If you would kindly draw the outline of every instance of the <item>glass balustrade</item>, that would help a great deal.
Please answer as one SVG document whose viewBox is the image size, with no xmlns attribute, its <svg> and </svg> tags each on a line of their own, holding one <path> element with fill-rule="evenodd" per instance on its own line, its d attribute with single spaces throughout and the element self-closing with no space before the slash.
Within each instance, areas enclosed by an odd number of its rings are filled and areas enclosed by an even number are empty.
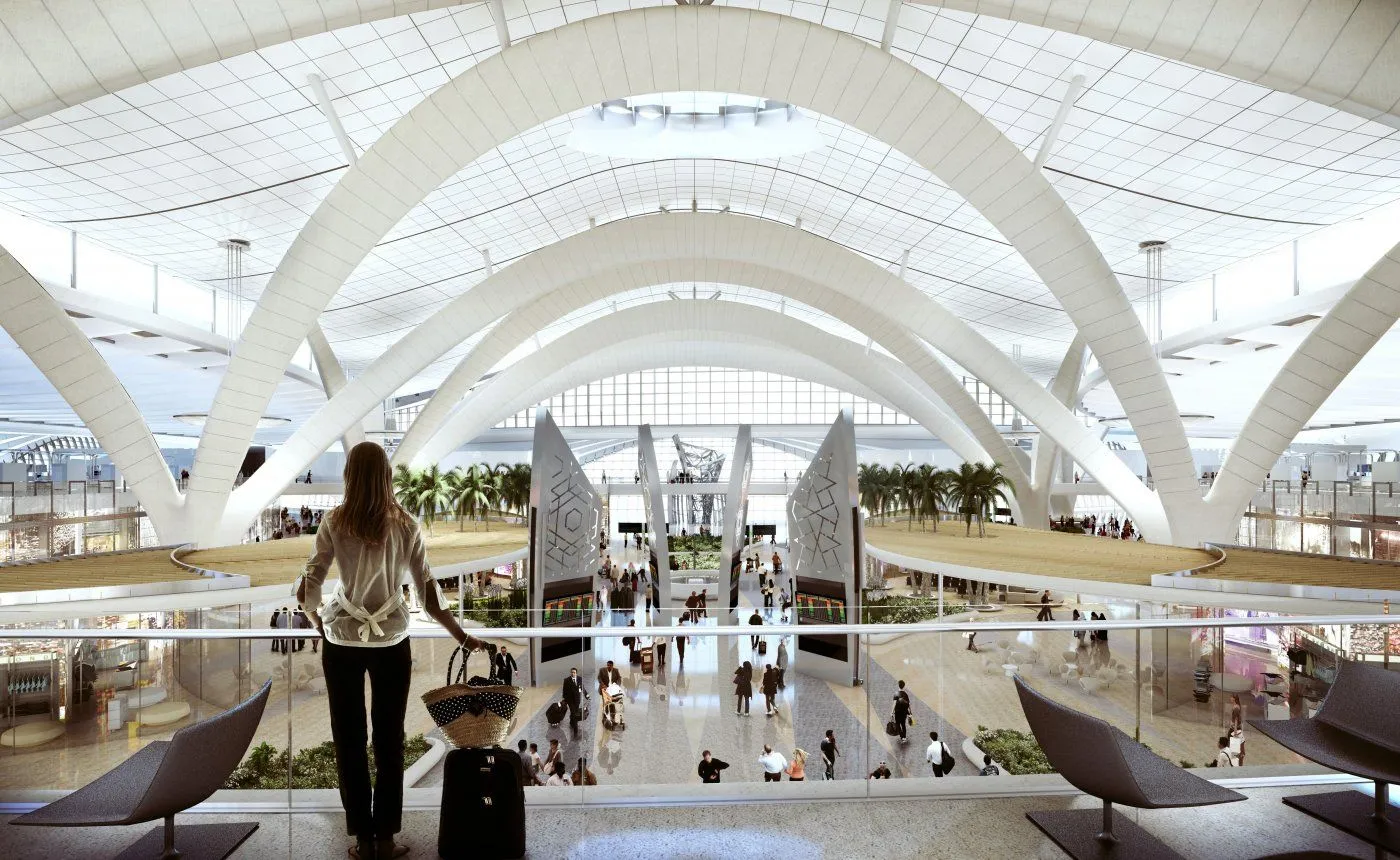
<svg viewBox="0 0 1400 860">
<path fill-rule="evenodd" d="M 766 785 L 775 797 L 802 792 L 855 796 L 926 788 L 877 786 L 867 778 L 888 768 L 891 780 L 929 779 L 929 732 L 937 732 L 957 761 L 950 778 L 977 776 L 988 753 L 1006 775 L 1040 773 L 1045 765 L 1021 715 L 1013 677 L 1056 700 L 1103 719 L 1173 762 L 1200 769 L 1216 761 L 1223 736 L 1230 764 L 1292 775 L 1322 772 L 1263 737 L 1248 721 L 1308 717 L 1323 700 L 1341 661 L 1400 661 L 1400 633 L 1386 616 L 1294 618 L 1065 594 L 1051 622 L 1034 620 L 1039 606 L 999 605 L 999 611 L 970 613 L 950 597 L 944 622 L 829 627 L 783 624 L 781 609 L 759 610 L 767 623 L 726 626 L 729 612 L 711 607 L 707 617 L 677 627 L 680 611 L 594 610 L 588 627 L 542 626 L 540 614 L 520 609 L 472 618 L 475 634 L 514 656 L 522 696 L 507 744 L 536 743 L 542 762 L 556 752 L 571 776 L 582 759 L 597 785 L 534 789 L 531 802 L 559 802 L 567 796 L 693 798 L 703 791 L 696 771 L 703 749 L 727 763 L 723 785 L 763 784 L 765 745 L 790 762 L 805 756 L 805 785 Z M 82 619 L 0 630 L 0 789 L 10 800 L 80 787 L 117 765 L 142 746 L 229 708 L 272 681 L 272 695 L 253 745 L 229 786 L 260 793 L 220 795 L 223 801 L 332 806 L 336 797 L 297 792 L 335 788 L 335 769 L 319 641 L 313 630 L 269 630 L 269 607 L 240 607 Z M 452 641 L 430 623 L 417 618 L 410 638 L 413 660 L 406 725 L 413 789 L 408 802 L 429 809 L 436 804 L 445 740 L 420 701 L 423 694 L 445 683 Z M 854 629 L 849 641 L 854 684 L 815 670 L 814 641 Z M 549 720 L 570 665 L 585 675 L 588 714 L 577 725 Z M 559 642 L 576 642 L 576 656 L 531 671 L 531 656 Z M 598 688 L 597 672 L 610 659 L 619 670 L 621 695 Z M 492 675 L 488 655 L 478 651 L 468 660 L 466 677 Z M 828 783 L 822 745 L 830 730 L 838 749 Z M 754 670 L 746 697 L 734 676 L 746 663 Z M 622 636 L 654 645 L 644 662 Z M 1073 609 L 1101 614 L 1104 620 L 1069 620 Z M 902 680 L 910 707 L 895 710 Z M 766 685 L 764 673 L 782 663 L 786 669 Z"/>
</svg>

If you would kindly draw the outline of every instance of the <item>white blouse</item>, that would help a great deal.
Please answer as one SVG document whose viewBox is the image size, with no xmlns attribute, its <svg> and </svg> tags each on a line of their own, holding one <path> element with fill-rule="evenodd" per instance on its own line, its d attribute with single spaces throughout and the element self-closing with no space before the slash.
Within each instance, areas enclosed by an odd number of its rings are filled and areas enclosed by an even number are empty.
<svg viewBox="0 0 1400 860">
<path fill-rule="evenodd" d="M 438 589 L 437 582 L 432 578 L 422 534 L 417 524 L 409 519 L 393 518 L 382 543 L 370 545 L 338 530 L 336 526 L 338 508 L 322 518 L 302 579 L 305 585 L 303 607 L 320 615 L 326 638 L 337 645 L 360 647 L 385 647 L 397 644 L 408 636 L 409 608 L 403 597 L 401 583 L 410 581 L 420 600 L 426 603 L 426 589 Z M 339 570 L 340 581 L 323 606 L 323 589 L 332 561 Z M 445 605 L 438 590 L 438 605 Z"/>
</svg>

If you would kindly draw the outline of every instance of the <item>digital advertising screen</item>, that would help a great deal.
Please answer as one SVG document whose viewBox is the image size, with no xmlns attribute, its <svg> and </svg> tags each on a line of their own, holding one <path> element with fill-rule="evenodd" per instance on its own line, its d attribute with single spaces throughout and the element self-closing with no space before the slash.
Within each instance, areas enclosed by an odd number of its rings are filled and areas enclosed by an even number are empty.
<svg viewBox="0 0 1400 860">
<path fill-rule="evenodd" d="M 543 608 L 543 622 L 544 626 L 569 625 L 577 625 L 585 623 L 590 619 L 594 608 L 595 595 L 591 592 L 577 594 L 546 599 Z"/>
<path fill-rule="evenodd" d="M 847 613 L 845 601 L 841 599 L 800 591 L 796 593 L 796 606 L 799 623 L 836 624 L 843 624 L 847 622 Z"/>
</svg>

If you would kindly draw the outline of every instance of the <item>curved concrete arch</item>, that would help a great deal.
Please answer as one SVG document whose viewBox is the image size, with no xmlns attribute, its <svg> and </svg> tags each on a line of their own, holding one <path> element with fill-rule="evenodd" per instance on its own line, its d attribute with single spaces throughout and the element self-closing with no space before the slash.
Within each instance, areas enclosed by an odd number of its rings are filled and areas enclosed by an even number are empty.
<svg viewBox="0 0 1400 860">
<path fill-rule="evenodd" d="M 757 288 L 823 309 L 839 319 L 854 320 L 856 328 L 882 344 L 920 376 L 934 394 L 932 400 L 950 410 L 962 421 L 990 459 L 1003 463 L 1018 486 L 1026 487 L 1031 481 L 998 431 L 968 392 L 923 341 L 912 335 L 897 319 L 875 305 L 852 298 L 823 284 L 771 267 L 723 258 L 723 248 L 714 246 L 709 257 L 673 259 L 624 265 L 559 287 L 511 312 L 456 366 L 416 418 L 394 455 L 397 463 L 420 459 L 437 460 L 446 452 L 433 448 L 432 440 L 462 396 L 513 349 L 551 322 L 591 303 L 636 288 L 689 280 L 736 284 Z M 538 253 L 568 255 L 572 238 Z M 961 428 L 929 426 L 930 432 L 944 439 Z M 669 228 L 681 222 L 666 222 Z"/>
<path fill-rule="evenodd" d="M 330 299 L 373 247 L 410 210 L 457 171 L 496 146 L 554 117 L 622 94 L 695 90 L 748 93 L 787 101 L 840 120 L 909 155 L 977 209 L 1015 248 L 1061 302 L 1105 370 L 1141 442 L 1167 511 L 1200 503 L 1193 461 L 1174 401 L 1143 328 L 1106 261 L 1075 215 L 1014 143 L 959 97 L 910 65 L 853 36 L 794 18 L 732 7 L 686 6 L 635 9 L 582 20 L 532 37 L 471 67 L 426 97 L 379 139 L 335 185 L 291 245 L 246 325 L 242 343 L 226 373 L 197 451 L 191 498 L 208 515 L 222 505 L 260 414 L 271 395 L 271 367 L 283 368 Z"/>
<path fill-rule="evenodd" d="M 859 346 L 789 317 L 750 306 L 726 302 L 667 302 L 661 311 L 653 305 L 637 306 L 607 318 L 622 318 L 636 325 L 649 325 L 652 320 L 662 320 L 676 328 L 667 313 L 676 313 L 676 305 L 686 306 L 691 326 L 691 341 L 707 338 L 722 340 L 734 331 L 748 332 L 754 338 L 758 319 L 771 328 L 771 337 L 785 336 L 781 342 L 795 353 L 817 357 L 838 353 L 846 360 L 841 376 L 846 389 L 904 412 L 942 438 L 957 453 L 970 461 L 991 459 L 976 441 L 937 407 L 920 379 L 902 364 L 878 354 L 867 357 Z M 305 467 L 306 451 L 317 451 L 339 431 L 334 425 L 325 422 L 316 440 L 293 437 L 234 494 L 223 522 L 223 534 L 235 534 L 289 482 L 290 476 Z M 550 356 L 558 356 L 560 348 L 588 346 L 571 332 L 547 346 Z M 897 396 L 871 394 L 877 389 L 864 381 L 868 373 L 882 381 L 884 390 L 895 389 Z M 724 328 L 706 332 L 703 323 L 718 321 Z M 735 322 L 733 308 L 742 308 L 749 314 Z M 588 372 L 596 368 L 581 357 L 575 360 Z M 458 445 L 457 441 L 446 442 L 443 455 Z M 540 361 L 530 356 L 528 367 L 537 367 Z M 469 423 L 463 420 L 453 425 L 459 431 Z"/>
<path fill-rule="evenodd" d="M 0 248 L 0 324 L 76 413 L 90 434 L 96 438 L 140 501 L 161 541 L 169 540 L 171 524 L 177 519 L 183 501 L 163 454 L 132 398 L 99 352 L 58 303 L 6 249 Z"/>
<path fill-rule="evenodd" d="M 999 454 L 987 450 L 988 440 L 1005 449 L 1005 442 L 982 413 L 982 417 L 992 436 L 971 434 L 944 412 L 944 402 L 921 377 L 905 364 L 891 364 L 931 405 L 919 423 L 970 462 L 1000 460 Z M 479 381 L 481 375 L 473 370 L 477 367 L 491 367 L 539 328 L 532 313 L 541 302 L 558 303 L 557 291 L 521 310 L 519 320 L 514 314 L 495 328 L 459 366 L 465 370 L 457 385 L 471 378 L 464 391 Z M 457 402 L 458 396 L 443 401 L 449 413 L 438 419 L 435 427 L 425 428 L 426 437 L 411 455 L 412 465 L 419 466 L 440 460 L 459 444 L 460 436 L 457 428 L 471 421 L 465 402 Z M 567 302 L 577 308 L 616 293 L 619 280 L 610 274 L 593 285 L 593 293 L 569 289 Z M 708 282 L 753 284 L 751 280 L 728 280 L 738 274 L 731 268 L 723 273 L 729 277 L 715 279 L 716 269 L 707 267 L 703 280 Z M 674 283 L 678 278 L 655 274 L 660 283 Z M 1025 480 L 1014 464 L 1008 467 L 1008 473 Z M 826 334 L 823 339 L 835 343 L 845 343 L 844 339 Z M 861 379 L 860 369 L 847 369 L 849 377 Z M 795 288 L 792 293 L 809 298 L 811 294 Z M 395 456 L 410 442 L 407 434 Z M 415 426 L 428 411 L 426 407 L 415 420 Z M 882 364 L 888 360 L 876 354 L 875 361 Z M 755 307 L 756 312 L 771 314 L 768 310 Z M 726 302 L 722 304 L 753 307 L 739 303 Z M 821 330 L 803 323 L 811 331 Z M 947 374 L 950 384 L 958 384 Z M 453 395 L 440 389 L 438 394 Z M 779 314 L 780 319 L 792 319 Z"/>
<path fill-rule="evenodd" d="M 347 425 L 383 400 L 429 363 L 475 331 L 518 306 L 585 277 L 603 275 L 615 278 L 620 261 L 644 264 L 657 270 L 673 258 L 723 260 L 789 273 L 864 305 L 846 307 L 848 323 L 892 344 L 902 326 L 929 341 L 988 384 L 1073 455 L 1145 528 L 1163 523 L 1159 501 L 1068 409 L 1006 356 L 935 300 L 873 263 L 840 246 L 800 230 L 773 222 L 707 214 L 679 214 L 622 220 L 567 238 L 500 271 L 447 305 L 396 344 L 317 413 L 234 496 L 240 510 L 249 508 L 246 496 L 262 497 L 255 510 L 336 439 Z M 925 348 L 905 355 L 931 384 L 938 381 L 937 357 Z M 635 281 L 633 287 L 668 279 L 702 277 L 706 263 L 694 262 L 663 276 Z M 750 286 L 776 291 L 792 284 L 754 278 Z M 887 322 L 866 307 L 879 307 L 899 324 Z M 1163 525 L 1146 532 L 1156 538 L 1171 535 Z M 947 395 L 954 402 L 967 394 L 959 391 Z"/>
<path fill-rule="evenodd" d="M 1197 527 L 1206 539 L 1223 539 L 1232 535 L 1252 493 L 1295 437 L 1353 369 L 1395 323 L 1400 313 L 1400 244 L 1396 245 L 1356 282 L 1306 336 L 1256 404 L 1230 450 L 1211 489 Z"/>
<path fill-rule="evenodd" d="M 650 303 L 620 311 L 573 330 L 508 368 L 469 395 L 458 414 L 461 418 L 440 433 L 444 455 L 514 413 L 550 395 L 594 379 L 648 367 L 718 361 L 718 366 L 736 366 L 730 354 L 737 344 L 751 344 L 810 363 L 806 370 L 779 369 L 770 360 L 762 369 L 807 378 L 848 391 L 902 412 L 925 426 L 935 408 L 919 390 L 917 381 L 901 364 L 881 355 L 866 356 L 861 346 L 779 313 L 733 302 L 682 300 Z M 945 439 L 961 456 L 979 460 L 986 455 L 963 433 L 964 443 Z M 812 367 L 826 369 L 827 376 L 813 375 Z"/>
<path fill-rule="evenodd" d="M 916 0 L 920 3 L 1034 24 L 1181 61 L 1289 93 L 1400 128 L 1400 26 L 1400 5 L 1390 0 L 1364 0 L 1342 3 L 1319 0 L 1260 4 L 1260 0 L 1214 0 L 1208 3 L 1170 3 L 1152 0 Z"/>
</svg>

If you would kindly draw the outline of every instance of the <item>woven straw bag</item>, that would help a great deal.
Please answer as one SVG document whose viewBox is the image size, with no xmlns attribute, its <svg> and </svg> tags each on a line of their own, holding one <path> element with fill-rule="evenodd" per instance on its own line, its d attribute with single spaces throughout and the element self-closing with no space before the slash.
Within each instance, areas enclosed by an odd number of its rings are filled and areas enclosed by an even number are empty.
<svg viewBox="0 0 1400 860">
<path fill-rule="evenodd" d="M 472 678 L 463 684 L 463 677 L 466 673 L 468 650 L 460 646 L 450 657 L 445 686 L 424 693 L 422 699 L 433 721 L 456 748 L 477 748 L 502 746 L 509 737 L 518 703 L 523 691 L 517 686 L 482 683 L 484 679 Z M 464 656 L 454 681 L 453 666 L 459 651 Z"/>
</svg>

